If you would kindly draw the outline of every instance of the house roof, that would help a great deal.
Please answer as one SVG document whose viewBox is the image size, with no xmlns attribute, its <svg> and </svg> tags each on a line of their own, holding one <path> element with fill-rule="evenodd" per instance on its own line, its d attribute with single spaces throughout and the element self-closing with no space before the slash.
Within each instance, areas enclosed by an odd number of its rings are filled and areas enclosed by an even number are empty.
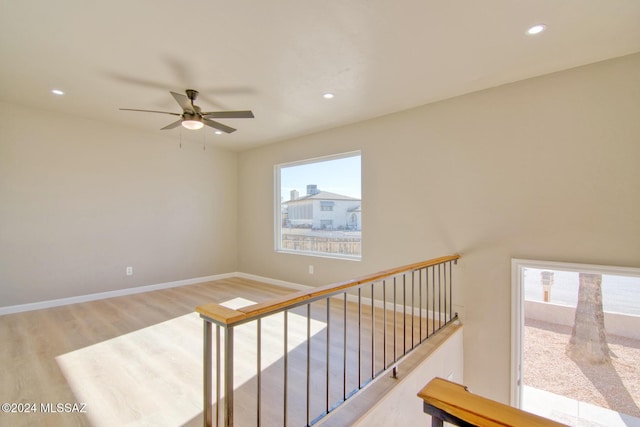
<svg viewBox="0 0 640 427">
<path fill-rule="evenodd" d="M 321 200 L 344 201 L 360 201 L 361 199 L 330 192 L 324 191 L 319 191 L 318 193 L 311 195 L 304 196 L 294 200 L 289 200 L 282 203 L 286 204 L 310 200 Z"/>
<path fill-rule="evenodd" d="M 435 0 L 380 2 L 365 0 L 310 2 L 283 0 L 277 2 L 192 0 L 187 4 L 168 1 L 90 2 L 29 0 L 0 2 L 0 101 L 34 108 L 34 118 L 39 108 L 154 133 L 172 140 L 179 138 L 210 144 L 239 151 L 389 114 L 467 93 L 640 51 L 640 1 L 627 0 L 603 1 L 568 0 L 558 1 L 526 1 L 496 0 L 452 2 Z M 118 108 L 182 112 L 168 91 L 184 93 L 187 88 L 201 91 L 196 103 L 205 111 L 252 109 L 256 119 L 219 119 L 239 131 L 217 136 L 210 127 L 201 131 L 159 130 L 174 120 L 169 115 L 123 111 Z M 548 30 L 534 37 L 525 34 L 528 26 L 544 22 Z M 67 94 L 55 97 L 49 91 L 57 87 Z M 324 92 L 334 92 L 335 99 L 323 99 Z"/>
</svg>

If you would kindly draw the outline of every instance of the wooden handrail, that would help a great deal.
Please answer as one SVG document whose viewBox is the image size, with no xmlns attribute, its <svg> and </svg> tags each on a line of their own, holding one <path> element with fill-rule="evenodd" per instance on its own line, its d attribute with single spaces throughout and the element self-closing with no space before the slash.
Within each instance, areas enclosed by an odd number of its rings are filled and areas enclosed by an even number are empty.
<svg viewBox="0 0 640 427">
<path fill-rule="evenodd" d="M 293 293 L 268 301 L 237 309 L 233 309 L 214 303 L 197 306 L 196 310 L 204 320 L 203 351 L 203 418 L 205 426 L 212 426 L 214 417 L 212 405 L 213 399 L 213 324 L 215 324 L 216 402 L 222 403 L 224 425 L 231 427 L 234 422 L 234 338 L 236 326 L 256 320 L 257 338 L 255 345 L 257 353 L 257 422 L 259 426 L 261 417 L 261 375 L 262 327 L 261 318 L 284 311 L 283 335 L 282 340 L 285 349 L 289 349 L 287 312 L 297 307 L 306 306 L 307 314 L 306 406 L 307 414 L 307 425 L 313 425 L 310 400 L 310 388 L 312 370 L 310 360 L 311 302 L 326 300 L 326 371 L 325 386 L 327 391 L 325 411 L 314 415 L 314 421 L 322 418 L 375 378 L 392 369 L 395 373 L 398 363 L 408 354 L 438 331 L 457 320 L 457 313 L 453 314 L 452 297 L 452 263 L 459 259 L 461 255 L 451 255 L 391 269 L 356 279 Z M 386 343 L 388 320 L 386 305 L 392 305 L 393 331 L 389 334 L 393 344 L 393 353 L 388 355 L 385 345 L 381 367 L 375 357 L 375 348 L 371 349 L 371 371 L 362 379 L 359 370 L 357 387 L 347 392 L 347 355 L 350 351 L 347 341 L 347 308 L 348 292 L 358 290 L 357 308 L 358 312 L 358 340 L 357 353 L 359 366 L 363 355 L 368 352 L 362 347 L 362 288 L 370 287 L 372 300 L 365 303 L 373 308 L 369 310 L 371 325 L 371 341 L 373 347 L 378 334 L 383 333 L 382 344 Z M 331 297 L 344 295 L 343 340 L 343 356 L 344 371 L 342 389 L 342 399 L 330 402 L 330 366 L 333 356 L 329 357 L 331 351 L 330 327 Z M 406 343 L 406 325 L 407 305 L 405 284 L 408 275 L 413 293 L 415 277 L 418 271 L 420 293 L 423 289 L 423 273 L 427 279 L 424 286 L 428 287 L 429 267 L 434 267 L 431 272 L 433 292 L 438 289 L 438 309 L 432 296 L 432 322 L 429 326 L 428 308 L 422 309 L 422 293 L 419 300 L 417 331 L 414 327 L 415 307 L 413 294 L 409 306 L 411 310 L 411 337 L 408 349 Z M 396 284 L 400 276 L 404 295 L 401 308 L 405 318 L 402 334 L 406 344 L 396 352 L 396 316 L 397 312 L 396 297 Z M 282 382 L 284 396 L 283 415 L 285 425 L 287 420 L 288 364 L 288 351 L 284 351 L 283 361 L 284 367 Z M 377 315 L 375 296 L 376 287 L 382 294 L 382 311 Z M 393 301 L 389 302 L 386 296 L 387 285 L 391 285 L 389 278 L 393 278 Z M 379 319 L 383 321 L 383 332 L 377 332 L 375 326 Z M 224 398 L 220 402 L 219 389 L 224 383 Z M 216 411 L 215 419 L 217 425 L 221 415 Z M 224 332 L 224 346 L 221 345 L 221 332 Z M 423 317 L 427 323 L 423 334 Z M 415 332 L 419 333 L 417 342 L 414 342 Z M 443 297 L 444 301 L 442 308 L 439 299 Z M 220 372 L 220 365 L 224 366 L 224 372 Z"/>
<path fill-rule="evenodd" d="M 344 292 L 361 285 L 379 281 L 404 272 L 417 270 L 452 261 L 457 261 L 461 255 L 455 254 L 385 270 L 381 272 L 344 282 L 317 287 L 311 290 L 301 291 L 268 301 L 233 310 L 214 303 L 207 304 L 196 307 L 196 311 L 202 316 L 224 326 L 228 326 L 253 320 L 266 315 L 278 312 L 284 309 L 325 297 Z"/>
<path fill-rule="evenodd" d="M 457 425 L 469 425 L 487 427 L 524 426 L 531 427 L 560 427 L 565 425 L 509 406 L 471 393 L 465 386 L 439 378 L 434 378 L 417 394 L 424 402 L 424 411 L 436 418 Z"/>
</svg>

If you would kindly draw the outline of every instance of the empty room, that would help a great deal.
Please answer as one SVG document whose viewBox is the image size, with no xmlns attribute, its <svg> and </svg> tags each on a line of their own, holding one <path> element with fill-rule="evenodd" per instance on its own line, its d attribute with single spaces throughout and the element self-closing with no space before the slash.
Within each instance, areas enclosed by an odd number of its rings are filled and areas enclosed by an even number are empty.
<svg viewBox="0 0 640 427">
<path fill-rule="evenodd" d="M 108 2 L 23 0 L 0 3 L 0 426 L 192 426 L 197 425 L 276 426 L 429 425 L 435 378 L 487 403 L 488 411 L 542 419 L 550 425 L 640 425 L 640 368 L 622 358 L 640 353 L 636 324 L 640 319 L 640 8 L 640 1 L 420 1 L 281 2 L 164 1 Z M 587 274 L 592 276 L 610 355 L 594 367 L 577 357 L 547 363 L 541 347 L 530 346 L 532 337 L 556 337 L 562 358 L 581 306 L 578 290 L 586 289 Z M 588 387 L 589 393 L 574 393 L 570 387 L 546 388 L 548 382 Z M 593 378 L 598 368 L 616 391 Z M 569 319 L 554 324 L 557 312 Z M 576 294 L 562 299 L 563 288 Z"/>
</svg>

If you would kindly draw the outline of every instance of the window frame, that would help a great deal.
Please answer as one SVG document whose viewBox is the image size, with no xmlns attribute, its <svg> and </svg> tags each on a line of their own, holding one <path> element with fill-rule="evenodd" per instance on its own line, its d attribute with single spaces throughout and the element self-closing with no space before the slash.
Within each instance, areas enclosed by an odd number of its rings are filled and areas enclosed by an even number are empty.
<svg viewBox="0 0 640 427">
<path fill-rule="evenodd" d="M 523 376 L 524 340 L 524 327 L 525 317 L 524 304 L 525 300 L 524 273 L 525 269 L 534 269 L 575 272 L 586 272 L 619 276 L 625 276 L 640 277 L 640 268 L 607 265 L 585 264 L 556 261 L 511 258 L 511 325 L 510 402 L 513 407 L 522 408 L 523 400 L 523 389 L 524 385 Z"/>
<path fill-rule="evenodd" d="M 354 255 L 323 252 L 315 252 L 290 249 L 286 249 L 282 247 L 282 211 L 283 195 L 281 192 L 281 170 L 285 168 L 342 159 L 352 157 L 360 157 L 360 191 L 361 189 L 360 203 L 362 203 L 362 150 L 351 151 L 306 159 L 287 162 L 274 165 L 274 249 L 276 253 L 291 254 L 323 258 L 330 258 L 344 260 L 361 261 L 363 257 L 363 243 L 362 232 L 360 235 L 360 255 Z M 360 228 L 362 229 L 362 219 L 360 217 Z"/>
</svg>

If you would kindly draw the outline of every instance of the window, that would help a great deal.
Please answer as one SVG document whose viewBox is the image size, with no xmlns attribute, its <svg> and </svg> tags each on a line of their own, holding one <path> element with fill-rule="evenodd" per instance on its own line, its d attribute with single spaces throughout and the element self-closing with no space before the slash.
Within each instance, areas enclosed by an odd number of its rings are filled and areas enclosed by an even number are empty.
<svg viewBox="0 0 640 427">
<path fill-rule="evenodd" d="M 278 165 L 275 166 L 276 194 L 276 251 L 283 252 L 360 260 L 362 251 L 361 246 L 362 223 L 361 212 L 361 152 L 352 152 L 331 156 Z"/>
<path fill-rule="evenodd" d="M 321 199 L 320 203 L 320 207 L 321 211 L 333 211 L 333 209 L 335 202 L 331 201 L 322 201 Z"/>
</svg>

